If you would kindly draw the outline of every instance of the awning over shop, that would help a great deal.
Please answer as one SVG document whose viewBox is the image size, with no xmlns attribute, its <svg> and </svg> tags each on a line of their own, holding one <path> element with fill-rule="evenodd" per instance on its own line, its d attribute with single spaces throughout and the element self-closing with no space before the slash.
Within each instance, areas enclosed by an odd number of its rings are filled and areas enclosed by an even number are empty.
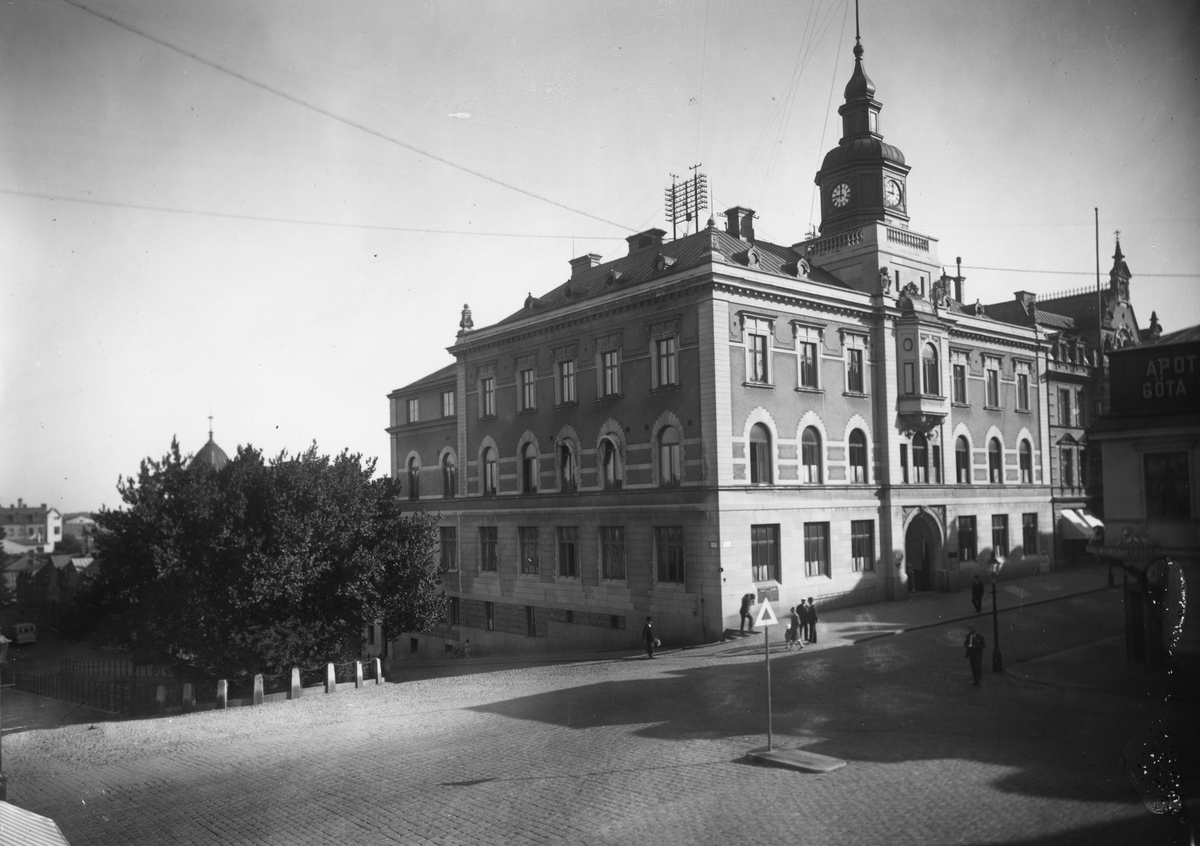
<svg viewBox="0 0 1200 846">
<path fill-rule="evenodd" d="M 1070 509 L 1063 509 L 1060 523 L 1063 538 L 1069 540 L 1079 540 L 1092 541 L 1095 535 L 1094 528 L 1103 528 L 1103 523 L 1097 518 L 1085 509 L 1076 510 Z"/>
<path fill-rule="evenodd" d="M 0 800 L 0 846 L 71 846 L 57 825 L 52 819 L 37 814 Z"/>
</svg>

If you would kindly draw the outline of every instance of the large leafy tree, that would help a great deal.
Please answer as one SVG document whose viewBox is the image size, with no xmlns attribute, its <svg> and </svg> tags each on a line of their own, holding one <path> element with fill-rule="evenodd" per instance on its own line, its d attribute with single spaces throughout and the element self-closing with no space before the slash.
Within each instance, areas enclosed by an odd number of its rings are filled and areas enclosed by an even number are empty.
<svg viewBox="0 0 1200 846">
<path fill-rule="evenodd" d="M 88 584 L 81 602 L 89 626 L 141 663 L 164 664 L 188 674 L 230 676 L 345 660 L 358 652 L 363 627 L 380 620 L 387 632 L 422 630 L 441 618 L 446 608 L 434 552 L 437 540 L 436 518 L 422 513 L 403 513 L 398 489 L 390 478 L 374 479 L 374 461 L 344 452 L 332 458 L 318 454 L 315 445 L 300 455 L 282 454 L 268 461 L 254 447 L 244 447 L 221 469 L 188 465 L 174 441 L 166 457 L 143 461 L 136 479 L 124 479 L 117 485 L 125 507 L 98 512 L 97 553 L 104 563 L 102 573 Z"/>
</svg>

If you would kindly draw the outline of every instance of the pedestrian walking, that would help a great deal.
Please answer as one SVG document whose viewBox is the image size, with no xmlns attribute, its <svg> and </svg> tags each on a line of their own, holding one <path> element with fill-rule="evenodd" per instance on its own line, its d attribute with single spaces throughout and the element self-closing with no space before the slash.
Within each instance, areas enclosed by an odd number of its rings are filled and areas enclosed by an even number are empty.
<svg viewBox="0 0 1200 846">
<path fill-rule="evenodd" d="M 652 617 L 647 616 L 645 626 L 644 624 L 642 635 L 648 659 L 654 658 L 654 648 L 656 644 L 656 637 L 654 633 L 652 622 Z"/>
<path fill-rule="evenodd" d="M 463 658 L 469 659 L 471 656 L 471 644 L 469 639 L 467 639 L 464 645 L 462 652 Z"/>
<path fill-rule="evenodd" d="M 803 644 L 801 641 L 801 619 L 796 607 L 790 608 L 789 625 L 789 648 L 796 647 L 803 649 Z"/>
<path fill-rule="evenodd" d="M 751 593 L 747 593 L 742 598 L 740 610 L 740 632 L 745 634 L 747 621 L 750 621 L 750 632 L 753 633 L 753 619 L 750 613 L 750 608 L 755 599 L 755 595 Z"/>
<path fill-rule="evenodd" d="M 974 606 L 976 613 L 981 613 L 982 601 L 985 589 L 979 575 L 975 575 L 971 590 L 971 600 Z"/>
<path fill-rule="evenodd" d="M 813 602 L 813 598 L 809 596 L 806 608 L 809 632 L 809 642 L 815 644 L 818 640 L 817 631 L 818 615 L 817 610 Z"/>
<path fill-rule="evenodd" d="M 985 639 L 976 631 L 975 627 L 971 626 L 964 644 L 966 655 L 970 663 L 973 680 L 973 686 L 980 687 L 982 676 L 982 655 L 986 645 Z"/>
</svg>

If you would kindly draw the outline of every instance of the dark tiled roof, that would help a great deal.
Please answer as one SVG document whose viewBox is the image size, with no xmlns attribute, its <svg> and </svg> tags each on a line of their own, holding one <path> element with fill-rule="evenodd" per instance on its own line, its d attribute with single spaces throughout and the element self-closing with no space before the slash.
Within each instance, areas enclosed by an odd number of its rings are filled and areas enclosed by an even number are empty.
<svg viewBox="0 0 1200 846">
<path fill-rule="evenodd" d="M 746 242 L 722 230 L 714 228 L 650 247 L 582 271 L 571 279 L 542 296 L 527 298 L 527 306 L 503 319 L 496 325 L 501 325 L 616 289 L 624 288 L 668 274 L 695 267 L 703 263 L 710 247 L 730 264 L 747 265 L 750 250 L 756 250 L 758 257 L 757 270 L 793 279 L 797 278 L 796 265 L 801 256 L 789 247 L 758 240 Z M 813 268 L 809 279 L 844 288 L 848 287 L 829 273 Z M 668 265 L 658 270 L 656 264 L 661 254 Z"/>
<path fill-rule="evenodd" d="M 406 392 L 450 379 L 453 377 L 456 371 L 456 363 L 452 362 L 436 371 L 402 387 L 397 389 L 392 393 Z"/>
<path fill-rule="evenodd" d="M 1175 344 L 1188 343 L 1200 341 L 1200 325 L 1197 325 L 1173 332 L 1169 334 L 1164 334 L 1155 339 L 1142 341 L 1140 346 L 1159 346 Z"/>
</svg>

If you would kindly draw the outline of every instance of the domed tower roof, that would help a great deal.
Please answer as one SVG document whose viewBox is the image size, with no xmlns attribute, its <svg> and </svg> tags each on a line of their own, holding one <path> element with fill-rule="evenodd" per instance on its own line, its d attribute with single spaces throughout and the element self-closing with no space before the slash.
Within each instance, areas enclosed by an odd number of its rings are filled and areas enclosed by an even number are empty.
<svg viewBox="0 0 1200 846">
<path fill-rule="evenodd" d="M 190 463 L 189 468 L 203 468 L 218 471 L 230 461 L 224 450 L 215 443 L 211 427 L 211 415 L 210 424 L 209 438 L 205 445 L 197 452 Z"/>
</svg>

